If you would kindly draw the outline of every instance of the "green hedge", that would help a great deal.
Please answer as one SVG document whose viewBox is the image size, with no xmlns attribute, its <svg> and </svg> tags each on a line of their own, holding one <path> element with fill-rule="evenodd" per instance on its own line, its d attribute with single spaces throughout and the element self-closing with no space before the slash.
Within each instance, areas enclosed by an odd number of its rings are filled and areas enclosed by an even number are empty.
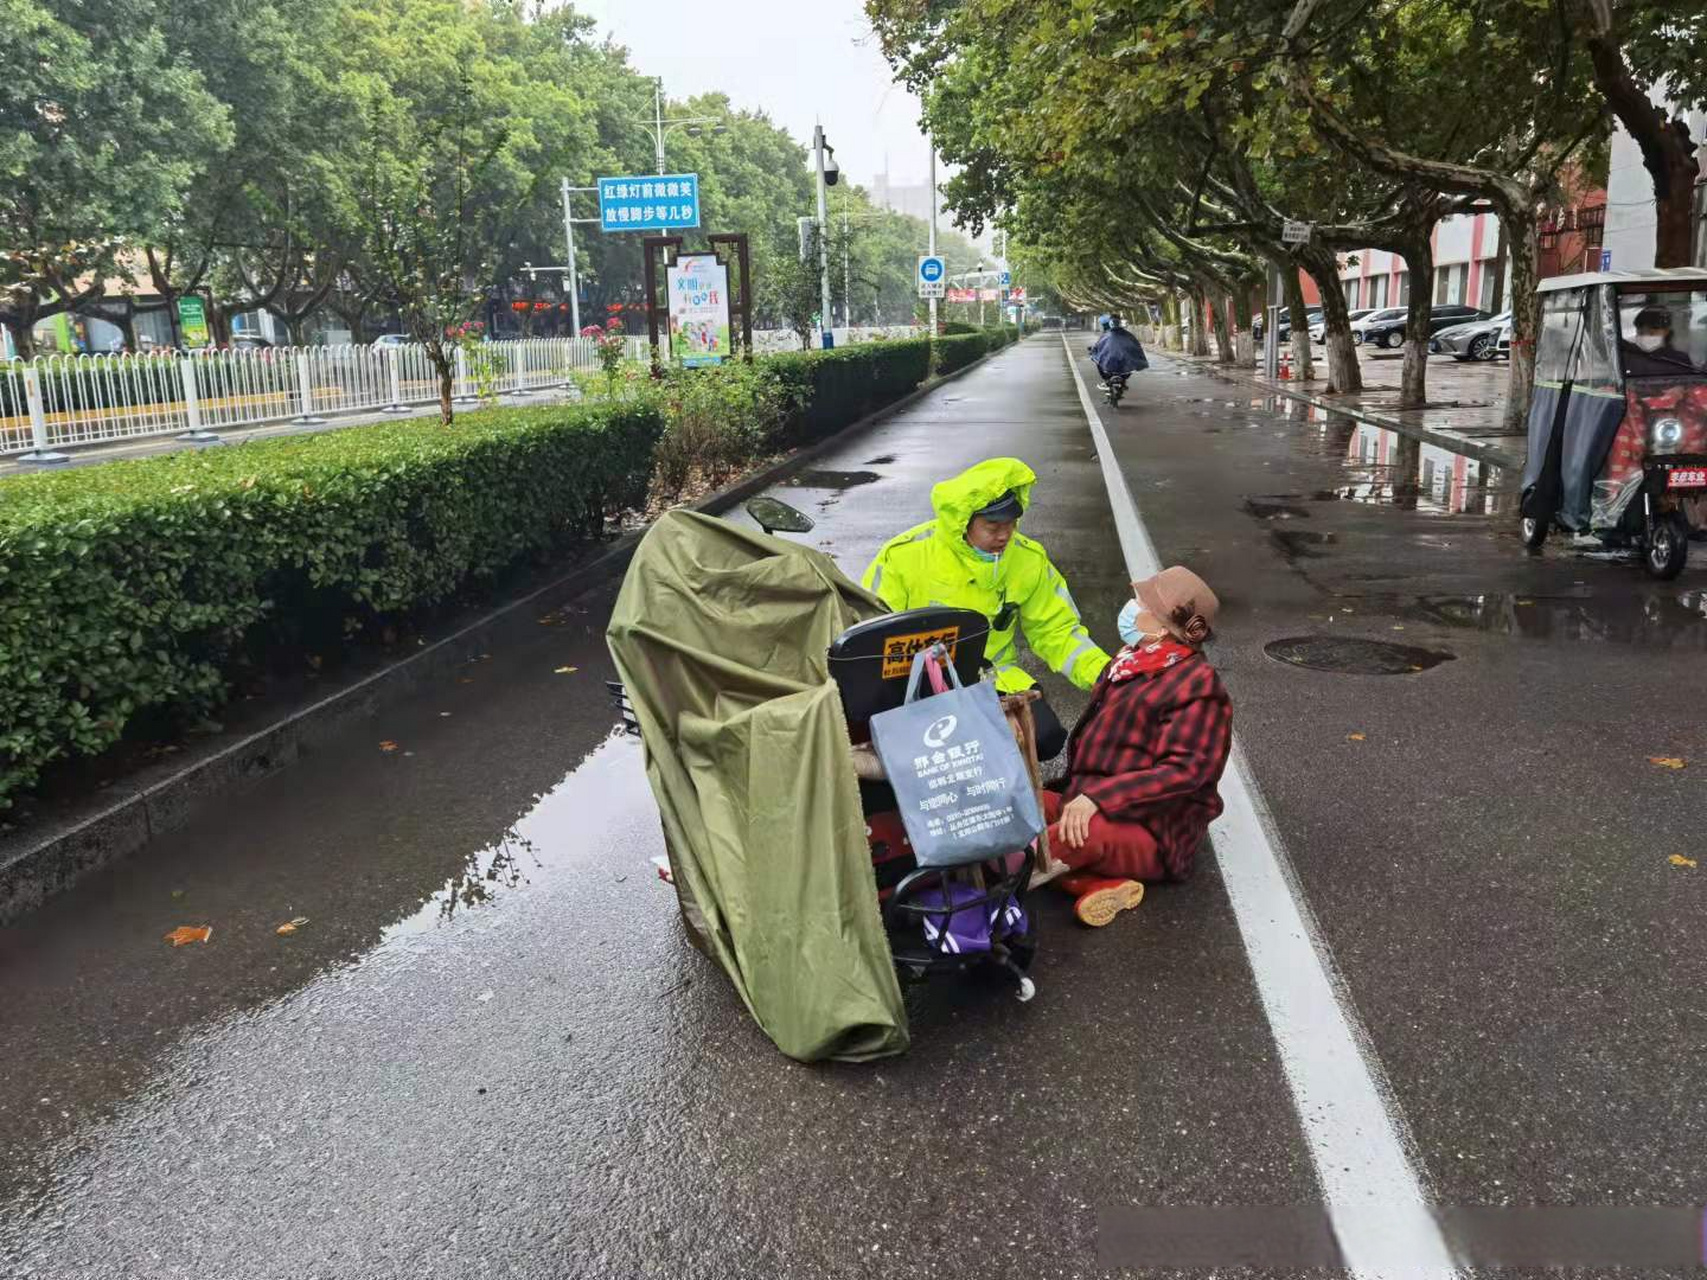
<svg viewBox="0 0 1707 1280">
<path fill-rule="evenodd" d="M 951 373 L 972 363 L 983 356 L 1014 341 L 1017 336 L 1012 326 L 990 327 L 965 334 L 955 334 L 938 337 L 934 343 L 933 368 L 938 375 Z"/>
<path fill-rule="evenodd" d="M 914 390 L 931 371 L 931 343 L 928 337 L 866 343 L 828 350 L 781 353 L 764 358 L 760 363 L 778 375 L 798 406 L 785 430 L 792 442 L 813 441 L 834 433 Z"/>
<path fill-rule="evenodd" d="M 637 505 L 645 495 L 662 420 L 654 403 L 632 402 L 468 413 L 447 429 L 430 418 L 5 480 L 0 508 L 0 805 L 57 758 L 96 753 L 116 743 L 132 718 L 153 707 L 192 717 L 217 708 L 238 651 L 308 607 L 368 618 L 445 601 L 464 583 L 601 528 L 606 509 Z"/>
</svg>

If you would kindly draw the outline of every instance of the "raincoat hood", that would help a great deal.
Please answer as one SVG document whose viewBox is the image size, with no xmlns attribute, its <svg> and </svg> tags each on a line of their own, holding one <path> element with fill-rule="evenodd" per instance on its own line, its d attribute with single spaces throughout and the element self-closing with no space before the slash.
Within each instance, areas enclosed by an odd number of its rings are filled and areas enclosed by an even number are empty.
<svg viewBox="0 0 1707 1280">
<path fill-rule="evenodd" d="M 932 488 L 931 499 L 936 516 L 938 537 L 946 539 L 947 543 L 970 558 L 974 553 L 965 540 L 965 533 L 974 513 L 1012 490 L 1023 508 L 1028 508 L 1031 489 L 1037 479 L 1033 470 L 1020 460 L 1012 458 L 993 458 L 977 463 L 956 476 L 938 483 Z"/>
</svg>

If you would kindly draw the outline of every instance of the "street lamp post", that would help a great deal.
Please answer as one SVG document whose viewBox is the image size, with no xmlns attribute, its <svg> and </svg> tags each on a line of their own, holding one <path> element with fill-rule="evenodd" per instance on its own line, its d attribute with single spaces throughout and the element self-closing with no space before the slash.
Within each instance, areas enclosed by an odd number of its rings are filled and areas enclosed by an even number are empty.
<svg viewBox="0 0 1707 1280">
<path fill-rule="evenodd" d="M 699 136 L 705 126 L 710 126 L 713 134 L 723 134 L 728 132 L 728 126 L 722 116 L 696 116 L 665 119 L 662 95 L 662 80 L 657 78 L 654 87 L 654 116 L 648 124 L 653 134 L 656 171 L 660 176 L 667 172 L 665 152 L 665 139 L 670 129 L 685 128 L 690 136 Z"/>
</svg>

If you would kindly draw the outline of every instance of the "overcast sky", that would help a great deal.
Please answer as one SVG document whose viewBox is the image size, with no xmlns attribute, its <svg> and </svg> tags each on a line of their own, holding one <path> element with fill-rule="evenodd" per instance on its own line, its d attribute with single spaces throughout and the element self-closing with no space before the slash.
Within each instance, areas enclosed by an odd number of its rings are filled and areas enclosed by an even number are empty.
<svg viewBox="0 0 1707 1280">
<path fill-rule="evenodd" d="M 894 82 L 859 0 L 610 0 L 573 0 L 575 9 L 596 19 L 599 29 L 630 49 L 632 64 L 643 74 L 663 76 L 667 94 L 678 97 L 711 90 L 726 91 L 738 107 L 763 110 L 802 143 L 809 143 L 815 122 L 821 118 L 840 167 L 861 185 L 868 185 L 886 164 L 895 183 L 922 183 L 928 178 L 928 147 L 918 125 L 919 101 Z"/>
</svg>

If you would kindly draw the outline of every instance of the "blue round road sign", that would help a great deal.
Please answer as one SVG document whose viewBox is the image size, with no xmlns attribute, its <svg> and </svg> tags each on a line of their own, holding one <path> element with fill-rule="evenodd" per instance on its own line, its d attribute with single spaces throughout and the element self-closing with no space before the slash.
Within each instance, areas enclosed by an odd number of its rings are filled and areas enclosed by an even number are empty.
<svg viewBox="0 0 1707 1280">
<path fill-rule="evenodd" d="M 945 273 L 945 265 L 942 258 L 926 256 L 921 258 L 919 264 L 919 273 L 920 279 L 928 283 L 934 283 L 942 279 Z"/>
</svg>

